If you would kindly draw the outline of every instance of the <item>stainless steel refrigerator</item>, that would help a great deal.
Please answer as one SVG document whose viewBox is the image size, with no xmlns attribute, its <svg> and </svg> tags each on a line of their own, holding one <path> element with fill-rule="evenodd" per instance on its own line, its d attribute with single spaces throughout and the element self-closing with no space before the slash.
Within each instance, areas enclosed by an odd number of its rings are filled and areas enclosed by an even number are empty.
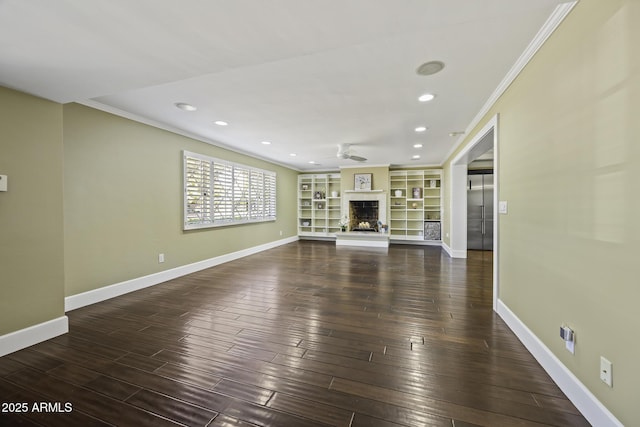
<svg viewBox="0 0 640 427">
<path fill-rule="evenodd" d="M 468 177 L 467 200 L 467 248 L 475 250 L 493 250 L 493 173 L 484 171 L 477 173 L 470 171 Z"/>
</svg>

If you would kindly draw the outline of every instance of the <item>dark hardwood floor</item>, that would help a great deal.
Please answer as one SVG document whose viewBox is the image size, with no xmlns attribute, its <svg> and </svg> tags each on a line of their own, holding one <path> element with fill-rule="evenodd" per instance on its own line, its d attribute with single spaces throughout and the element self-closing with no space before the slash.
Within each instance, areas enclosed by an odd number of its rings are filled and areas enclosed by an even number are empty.
<svg viewBox="0 0 640 427">
<path fill-rule="evenodd" d="M 157 426 L 181 424 L 191 426 L 349 426 L 353 427 L 436 426 L 585 426 L 589 425 L 492 309 L 491 253 L 471 252 L 467 260 L 451 259 L 439 248 L 402 245 L 392 246 L 386 254 L 376 250 L 336 247 L 333 243 L 299 241 L 69 313 L 70 333 L 0 358 L 0 402 L 28 402 L 28 413 L 0 413 L 0 425 L 87 426 Z M 33 403 L 49 402 L 48 412 L 33 412 Z"/>
</svg>

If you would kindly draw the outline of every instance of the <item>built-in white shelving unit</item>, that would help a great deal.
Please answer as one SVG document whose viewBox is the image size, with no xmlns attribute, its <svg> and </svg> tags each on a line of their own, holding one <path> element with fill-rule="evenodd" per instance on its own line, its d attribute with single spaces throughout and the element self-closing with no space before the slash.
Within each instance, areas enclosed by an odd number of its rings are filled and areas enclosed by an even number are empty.
<svg viewBox="0 0 640 427">
<path fill-rule="evenodd" d="M 340 199 L 340 181 L 341 177 L 339 173 L 333 174 L 304 174 L 298 176 L 298 236 L 335 237 L 335 233 L 340 230 L 341 206 Z"/>
<path fill-rule="evenodd" d="M 441 193 L 442 171 L 437 169 L 431 170 L 398 170 L 390 171 L 390 217 L 389 224 L 390 236 L 392 240 L 423 241 L 437 243 L 441 243 Z"/>
</svg>

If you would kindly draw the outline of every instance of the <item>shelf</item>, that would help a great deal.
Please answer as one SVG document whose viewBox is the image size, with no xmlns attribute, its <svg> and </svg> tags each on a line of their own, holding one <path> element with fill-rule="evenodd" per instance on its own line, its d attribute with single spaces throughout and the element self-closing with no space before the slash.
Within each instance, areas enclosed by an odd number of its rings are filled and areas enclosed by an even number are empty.
<svg viewBox="0 0 640 427">
<path fill-rule="evenodd" d="M 425 224 L 440 223 L 441 219 L 427 217 L 439 217 L 441 213 L 440 202 L 441 198 L 442 170 L 430 169 L 432 170 L 402 170 L 390 171 L 390 183 L 391 203 L 390 210 L 392 217 L 390 221 L 390 234 L 396 240 L 425 241 Z M 420 188 L 420 197 L 413 197 L 413 188 Z M 403 201 L 401 205 L 394 205 L 392 200 Z M 395 196 L 395 191 L 403 192 L 401 196 Z"/>
<path fill-rule="evenodd" d="M 338 222 L 340 219 L 341 200 L 340 196 L 333 196 L 332 193 L 339 194 L 341 190 L 340 185 L 340 174 L 305 174 L 298 176 L 298 234 L 306 236 L 328 236 L 330 232 L 334 232 L 339 230 Z M 308 222 L 307 226 L 302 225 L 302 222 Z M 320 194 L 321 198 L 313 197 Z"/>
</svg>

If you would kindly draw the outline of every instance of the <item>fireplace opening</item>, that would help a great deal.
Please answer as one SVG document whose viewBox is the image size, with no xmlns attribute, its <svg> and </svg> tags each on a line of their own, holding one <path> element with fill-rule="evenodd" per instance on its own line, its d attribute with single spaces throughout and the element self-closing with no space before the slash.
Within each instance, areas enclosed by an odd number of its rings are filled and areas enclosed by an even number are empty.
<svg viewBox="0 0 640 427">
<path fill-rule="evenodd" d="M 349 201 L 350 231 L 378 231 L 378 201 Z"/>
</svg>

